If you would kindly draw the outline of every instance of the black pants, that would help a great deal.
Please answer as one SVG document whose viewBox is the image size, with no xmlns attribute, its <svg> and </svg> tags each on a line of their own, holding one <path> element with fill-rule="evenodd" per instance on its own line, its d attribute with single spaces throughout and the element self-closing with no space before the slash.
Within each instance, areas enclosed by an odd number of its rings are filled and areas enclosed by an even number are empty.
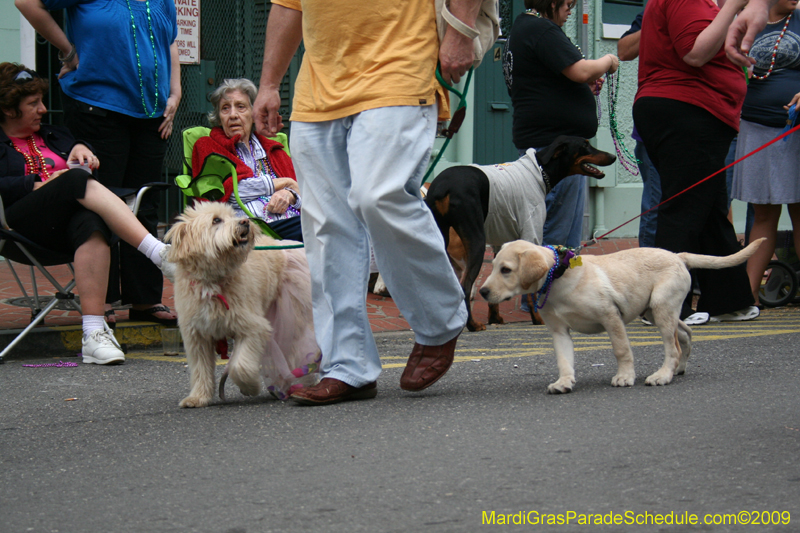
<svg viewBox="0 0 800 533">
<path fill-rule="evenodd" d="M 25 196 L 6 208 L 6 218 L 9 226 L 42 247 L 64 254 L 70 255 L 89 239 L 93 233 L 100 232 L 107 242 L 111 242 L 112 233 L 99 215 L 83 207 L 77 200 L 85 198 L 87 180 L 91 179 L 89 174 L 78 168 L 66 172 Z"/>
<path fill-rule="evenodd" d="M 90 143 L 101 164 L 95 176 L 105 186 L 112 189 L 139 189 L 144 183 L 162 181 L 161 174 L 167 145 L 157 130 L 164 118 L 140 119 L 92 106 L 63 95 L 66 124 L 76 138 Z M 112 303 L 121 299 L 124 304 L 156 304 L 161 302 L 163 283 L 162 273 L 150 260 L 127 243 L 121 242 L 118 247 L 113 247 L 112 251 L 107 302 Z M 159 192 L 152 191 L 145 196 L 138 214 L 139 220 L 152 235 L 157 236 Z"/>
<path fill-rule="evenodd" d="M 667 98 L 642 97 L 635 102 L 633 110 L 634 121 L 648 153 L 661 178 L 663 201 L 682 191 L 724 167 L 725 158 L 736 131 L 702 108 Z M 655 246 L 675 252 L 687 252 L 718 256 L 730 255 L 741 249 L 732 224 L 727 220 L 728 202 L 725 174 L 721 173 L 658 208 Z M 713 316 L 740 310 L 754 303 L 745 264 L 726 269 L 693 271 L 701 291 L 697 311 L 706 312 Z M 680 318 L 686 318 L 691 312 L 691 292 L 684 302 Z"/>
</svg>

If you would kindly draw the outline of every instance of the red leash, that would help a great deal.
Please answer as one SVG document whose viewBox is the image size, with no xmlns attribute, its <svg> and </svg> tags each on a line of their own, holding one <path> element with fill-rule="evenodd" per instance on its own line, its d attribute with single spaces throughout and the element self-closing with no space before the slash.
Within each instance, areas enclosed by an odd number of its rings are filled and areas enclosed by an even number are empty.
<svg viewBox="0 0 800 533">
<path fill-rule="evenodd" d="M 769 146 L 795 132 L 800 128 L 799 124 L 758 148 L 694 184 L 679 192 L 655 206 L 610 230 L 599 237 L 592 238 L 589 242 L 582 244 L 580 248 L 584 248 L 597 243 L 597 241 L 604 238 L 613 232 L 666 203 L 717 175 Z"/>
</svg>

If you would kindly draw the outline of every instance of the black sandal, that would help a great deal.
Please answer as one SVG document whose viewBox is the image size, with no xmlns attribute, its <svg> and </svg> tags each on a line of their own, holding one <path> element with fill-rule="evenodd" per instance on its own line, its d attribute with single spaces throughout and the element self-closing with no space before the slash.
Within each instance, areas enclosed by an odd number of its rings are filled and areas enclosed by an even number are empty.
<svg viewBox="0 0 800 533">
<path fill-rule="evenodd" d="M 157 305 L 144 310 L 130 309 L 129 312 L 129 316 L 130 320 L 152 322 L 168 326 L 173 326 L 177 325 L 177 319 L 166 319 L 155 316 L 155 313 L 160 312 L 172 312 L 167 306 L 161 305 Z"/>
</svg>

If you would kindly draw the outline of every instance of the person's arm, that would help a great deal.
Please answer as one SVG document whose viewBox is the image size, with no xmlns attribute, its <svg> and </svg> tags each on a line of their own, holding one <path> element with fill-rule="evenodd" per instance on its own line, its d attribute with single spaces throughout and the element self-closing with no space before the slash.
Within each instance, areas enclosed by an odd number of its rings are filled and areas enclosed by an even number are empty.
<svg viewBox="0 0 800 533">
<path fill-rule="evenodd" d="M 179 54 L 177 42 L 173 42 L 170 46 L 171 65 L 170 80 L 170 92 L 163 115 L 164 119 L 159 127 L 159 131 L 162 139 L 166 139 L 171 135 L 173 127 L 174 120 L 182 95 Z"/>
<path fill-rule="evenodd" d="M 722 6 L 719 12 L 712 21 L 697 37 L 691 51 L 681 58 L 689 65 L 695 67 L 702 67 L 716 55 L 724 44 L 728 29 L 739 11 L 746 5 L 747 0 L 727 0 Z"/>
<path fill-rule="evenodd" d="M 73 50 L 73 46 L 62 29 L 56 22 L 41 0 L 15 0 L 15 5 L 20 12 L 39 34 L 60 51 L 62 57 L 68 57 Z M 64 63 L 58 77 L 60 78 L 69 71 L 77 70 L 79 61 L 76 53 L 69 61 Z"/>
<path fill-rule="evenodd" d="M 618 57 L 620 61 L 630 61 L 637 58 L 639 54 L 639 47 L 641 34 L 641 30 L 640 30 L 623 37 L 619 40 L 617 45 Z"/>
<path fill-rule="evenodd" d="M 453 27 L 448 25 L 439 48 L 439 61 L 442 78 L 448 83 L 458 83 L 463 75 L 467 72 L 474 62 L 474 54 L 473 39 L 462 34 Z M 477 16 L 480 10 L 481 0 L 451 0 L 449 7 L 450 13 L 471 28 L 475 28 Z"/>
<path fill-rule="evenodd" d="M 619 65 L 619 60 L 614 54 L 608 54 L 596 60 L 587 60 L 583 59 L 576 62 L 562 70 L 561 73 L 571 80 L 577 83 L 592 83 L 603 76 L 606 72 L 611 73 L 615 73 Z"/>
<path fill-rule="evenodd" d="M 281 104 L 280 91 L 280 84 L 302 40 L 302 12 L 279 5 L 273 4 L 270 10 L 267 24 L 263 62 L 258 94 L 254 104 L 254 114 L 256 131 L 267 137 L 274 137 L 283 127 L 282 118 L 278 112 Z"/>
<path fill-rule="evenodd" d="M 755 60 L 748 56 L 751 47 L 758 33 L 766 27 L 770 8 L 777 3 L 777 0 L 751 0 L 748 4 L 728 28 L 725 43 L 725 51 L 727 56 L 733 63 L 745 68 L 755 64 Z"/>
</svg>

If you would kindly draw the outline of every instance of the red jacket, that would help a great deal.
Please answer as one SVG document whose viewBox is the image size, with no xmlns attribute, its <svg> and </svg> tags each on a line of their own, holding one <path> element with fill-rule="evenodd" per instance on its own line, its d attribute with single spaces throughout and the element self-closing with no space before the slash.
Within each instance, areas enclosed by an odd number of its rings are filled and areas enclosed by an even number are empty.
<svg viewBox="0 0 800 533">
<path fill-rule="evenodd" d="M 239 134 L 229 139 L 221 127 L 214 127 L 211 131 L 209 136 L 198 139 L 194 146 L 192 154 L 192 174 L 195 179 L 202 169 L 205 159 L 210 155 L 215 153 L 226 157 L 236 164 L 237 181 L 247 178 L 253 177 L 253 171 L 239 158 L 235 147 L 240 138 Z M 281 143 L 269 139 L 255 132 L 256 137 L 266 152 L 270 163 L 277 177 L 287 177 L 297 180 L 291 159 L 285 152 Z M 224 182 L 225 195 L 219 201 L 227 202 L 233 191 L 233 187 L 229 176 Z"/>
</svg>

